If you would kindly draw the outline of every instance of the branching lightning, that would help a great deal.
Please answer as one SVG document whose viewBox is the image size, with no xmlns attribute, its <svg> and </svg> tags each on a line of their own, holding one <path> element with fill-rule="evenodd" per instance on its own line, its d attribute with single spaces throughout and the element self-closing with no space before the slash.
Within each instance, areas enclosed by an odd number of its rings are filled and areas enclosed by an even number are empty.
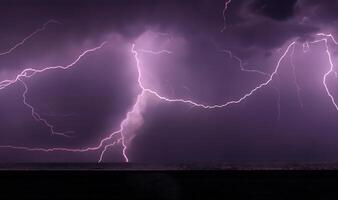
<svg viewBox="0 0 338 200">
<path fill-rule="evenodd" d="M 232 58 L 238 61 L 239 65 L 241 71 L 259 74 L 267 78 L 249 91 L 236 99 L 218 104 L 203 104 L 191 99 L 176 98 L 172 98 L 164 96 L 154 89 L 147 87 L 143 84 L 143 76 L 142 71 L 144 67 L 138 53 L 148 53 L 154 55 L 166 54 L 167 56 L 173 52 L 166 50 L 154 51 L 140 48 L 136 48 L 136 44 L 131 45 L 131 53 L 135 61 L 135 66 L 137 70 L 137 80 L 138 86 L 141 90 L 130 110 L 125 114 L 125 118 L 120 123 L 118 130 L 112 132 L 105 137 L 95 146 L 75 149 L 55 147 L 56 148 L 40 148 L 19 146 L 7 145 L 0 146 L 2 148 L 30 151 L 52 152 L 59 151 L 78 153 L 83 153 L 91 151 L 100 151 L 98 162 L 102 162 L 105 154 L 109 148 L 118 144 L 122 144 L 122 154 L 126 162 L 130 162 L 127 153 L 129 143 L 132 137 L 129 134 L 133 126 L 135 126 L 133 119 L 138 116 L 142 115 L 142 107 L 147 95 L 150 95 L 166 103 L 179 103 L 189 105 L 201 109 L 213 110 L 214 109 L 225 108 L 232 105 L 241 103 L 262 89 L 272 84 L 278 74 L 281 64 L 289 54 L 290 61 L 293 71 L 294 81 L 296 85 L 297 89 L 298 98 L 301 106 L 303 106 L 299 93 L 301 88 L 296 77 L 295 65 L 293 59 L 295 51 L 296 39 L 288 44 L 278 60 L 271 74 L 255 69 L 246 69 L 243 65 L 243 61 L 238 57 L 233 55 L 231 51 L 223 50 L 220 52 L 226 53 Z M 66 70 L 74 66 L 82 57 L 91 52 L 101 49 L 107 42 L 103 42 L 101 45 L 85 51 L 70 64 L 66 66 L 45 67 L 41 69 L 26 68 L 13 79 L 4 80 L 0 82 L 0 90 L 4 89 L 19 82 L 23 85 L 24 89 L 22 96 L 23 102 L 31 111 L 33 118 L 41 122 L 50 129 L 52 134 L 68 136 L 66 133 L 55 131 L 54 126 L 44 119 L 37 113 L 32 105 L 28 103 L 27 96 L 29 89 L 25 80 L 45 71 L 57 69 Z M 324 74 L 322 82 L 326 92 L 336 110 L 338 111 L 338 107 L 332 94 L 327 84 L 328 79 L 331 74 L 335 72 L 331 54 L 328 43 L 329 39 L 336 45 L 338 45 L 337 40 L 330 34 L 318 33 L 317 36 L 321 38 L 314 41 L 303 43 L 303 50 L 306 51 L 310 48 L 310 44 L 322 42 L 325 44 L 325 50 L 330 65 L 328 71 Z M 34 32 L 12 48 L 0 55 L 4 55 L 9 53 L 39 32 L 45 29 L 48 24 L 56 21 L 51 21 L 46 23 L 43 27 Z M 226 12 L 232 0 L 226 0 L 222 14 L 223 16 L 224 25 L 221 31 L 222 33 L 226 28 Z"/>
<path fill-rule="evenodd" d="M 223 108 L 233 104 L 237 104 L 242 102 L 255 93 L 255 92 L 269 84 L 277 73 L 279 68 L 282 61 L 289 51 L 292 46 L 296 43 L 295 41 L 288 45 L 288 46 L 286 50 L 282 56 L 280 58 L 274 70 L 270 76 L 269 74 L 269 79 L 266 81 L 260 84 L 253 89 L 236 100 L 229 101 L 222 104 L 208 105 L 199 103 L 192 100 L 181 99 L 179 98 L 175 99 L 162 96 L 157 92 L 149 88 L 144 87 L 142 83 L 141 62 L 139 58 L 138 59 L 138 54 L 136 50 L 134 49 L 135 45 L 133 45 L 133 49 L 132 50 L 134 54 L 136 61 L 139 74 L 140 74 L 138 82 L 143 91 L 153 95 L 162 100 L 167 102 L 178 103 L 183 103 L 193 105 L 193 106 L 202 108 L 207 109 Z"/>
<path fill-rule="evenodd" d="M 117 131 L 115 131 L 105 138 L 103 138 L 97 146 L 84 148 L 80 149 L 62 148 L 36 148 L 17 146 L 13 146 L 9 145 L 5 146 L 0 146 L 2 148 L 8 148 L 20 150 L 35 151 L 51 152 L 56 151 L 81 152 L 96 151 L 101 150 L 99 161 L 100 163 L 104 155 L 108 148 L 117 144 L 121 143 L 123 147 L 123 155 L 126 162 L 130 161 L 127 155 L 127 147 L 128 139 L 126 135 L 125 130 L 129 123 L 131 123 L 131 116 L 136 112 L 138 112 L 138 107 L 141 102 L 147 93 L 165 102 L 172 103 L 181 103 L 191 105 L 204 109 L 210 109 L 224 108 L 231 105 L 240 103 L 248 98 L 258 91 L 271 83 L 277 74 L 280 67 L 281 63 L 285 58 L 296 43 L 296 41 L 294 41 L 289 44 L 284 52 L 279 59 L 274 70 L 266 81 L 258 85 L 248 92 L 236 100 L 229 101 L 222 104 L 208 105 L 202 104 L 192 100 L 179 98 L 175 99 L 166 97 L 151 89 L 144 86 L 142 80 L 142 63 L 139 57 L 139 53 L 136 49 L 136 45 L 134 44 L 132 45 L 131 52 L 133 55 L 136 62 L 136 66 L 138 74 L 138 78 L 137 81 L 139 86 L 142 90 L 138 96 L 137 99 L 132 108 L 126 115 L 125 119 L 121 122 L 120 127 Z M 120 137 L 112 142 L 108 143 L 117 135 L 120 135 Z M 75 64 L 77 62 L 74 62 L 70 65 L 60 69 L 66 69 Z M 92 51 L 96 50 L 102 47 L 104 43 L 98 47 L 91 50 Z M 333 69 L 332 69 L 324 76 L 327 77 L 331 73 Z M 328 95 L 333 98 L 328 89 L 327 90 Z M 19 78 L 23 76 L 18 76 L 16 81 L 20 80 Z M 326 77 L 323 82 L 326 86 Z M 81 54 L 82 56 L 90 50 L 87 50 L 85 53 Z M 76 61 L 77 61 L 82 57 L 80 56 Z M 327 41 L 325 38 L 323 41 Z"/>
<path fill-rule="evenodd" d="M 24 91 L 22 95 L 24 105 L 25 105 L 29 108 L 30 108 L 32 116 L 36 121 L 38 121 L 42 122 L 45 126 L 49 128 L 51 133 L 57 135 L 65 136 L 66 137 L 71 137 L 68 134 L 74 133 L 72 131 L 62 132 L 55 131 L 54 126 L 47 121 L 47 120 L 43 118 L 36 112 L 34 107 L 30 104 L 27 101 L 27 96 L 26 96 L 28 92 L 28 87 L 26 83 L 22 80 L 20 78 L 18 79 L 23 85 L 25 90 Z"/>
<path fill-rule="evenodd" d="M 10 86 L 19 82 L 21 82 L 25 89 L 23 95 L 22 94 L 23 99 L 23 103 L 31 110 L 32 116 L 34 119 L 41 122 L 50 129 L 50 132 L 55 135 L 59 135 L 69 137 L 68 133 L 69 134 L 74 132 L 71 131 L 61 132 L 55 130 L 54 126 L 50 124 L 47 120 L 43 118 L 36 112 L 34 107 L 30 104 L 27 101 L 28 85 L 24 82 L 23 78 L 30 78 L 37 74 L 50 70 L 54 70 L 59 69 L 66 70 L 72 67 L 77 64 L 78 61 L 84 56 L 89 53 L 97 50 L 103 47 L 105 43 L 105 42 L 99 46 L 85 51 L 79 56 L 70 64 L 66 66 L 55 66 L 45 67 L 40 69 L 26 68 L 13 79 L 9 79 L 1 81 L 0 82 L 0 90 L 2 90 Z M 48 21 L 50 22 L 45 23 L 43 27 L 38 29 L 28 36 L 23 40 L 12 48 L 2 55 L 10 53 L 18 47 L 24 44 L 24 42 L 38 33 L 44 30 L 48 24 L 52 23 L 56 23 L 56 21 L 52 20 Z"/>
<path fill-rule="evenodd" d="M 230 58 L 235 59 L 239 64 L 240 70 L 244 72 L 255 73 L 262 75 L 268 78 L 269 76 L 270 78 L 270 74 L 267 73 L 256 69 L 246 69 L 243 65 L 243 60 L 238 57 L 234 55 L 233 55 L 232 51 L 228 50 L 221 50 L 222 53 L 226 53 L 228 54 Z"/>
<path fill-rule="evenodd" d="M 328 87 L 327 82 L 328 76 L 333 73 L 335 73 L 334 66 L 332 59 L 332 56 L 329 47 L 327 38 L 323 39 L 317 40 L 311 43 L 321 42 L 324 42 L 325 44 L 326 49 L 326 53 L 328 57 L 328 59 L 330 66 L 329 70 L 324 74 L 323 81 L 322 81 L 325 88 L 326 92 L 330 99 L 331 99 L 332 103 L 337 111 L 338 111 L 338 107 L 333 96 Z M 333 34 L 327 34 L 319 33 L 318 36 L 321 36 L 330 37 L 333 43 L 337 45 L 338 45 L 338 44 L 335 39 L 332 35 Z"/>
</svg>

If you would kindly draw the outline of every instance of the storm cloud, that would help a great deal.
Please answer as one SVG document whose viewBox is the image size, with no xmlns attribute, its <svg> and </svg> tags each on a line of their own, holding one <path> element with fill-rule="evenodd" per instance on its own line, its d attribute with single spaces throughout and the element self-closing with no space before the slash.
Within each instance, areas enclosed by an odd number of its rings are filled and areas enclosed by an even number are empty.
<svg viewBox="0 0 338 200">
<path fill-rule="evenodd" d="M 142 80 L 145 86 L 167 97 L 187 99 L 208 105 L 219 104 L 239 98 L 267 79 L 264 75 L 241 71 L 237 57 L 246 68 L 259 70 L 270 75 L 275 68 L 279 59 L 291 41 L 296 41 L 294 56 L 295 71 L 300 87 L 301 104 L 296 88 L 289 54 L 282 62 L 278 75 L 271 83 L 241 103 L 220 109 L 208 110 L 180 103 L 170 103 L 162 101 L 151 95 L 146 95 L 137 117 L 137 126 L 128 129 L 133 139 L 128 143 L 127 153 L 131 161 L 138 162 L 178 163 L 185 162 L 302 162 L 333 161 L 338 158 L 337 139 L 337 127 L 338 114 L 327 95 L 322 83 L 322 79 L 329 66 L 324 43 L 313 44 L 309 52 L 303 53 L 303 42 L 310 41 L 320 32 L 336 34 L 338 1 L 296 0 L 232 0 L 223 18 L 224 0 L 190 0 L 177 1 L 153 0 L 82 1 L 78 0 L 45 1 L 38 0 L 6 0 L 0 2 L 0 52 L 6 51 L 52 18 L 58 22 L 49 24 L 40 32 L 14 51 L 0 57 L 0 80 L 11 79 L 27 67 L 38 69 L 48 66 L 66 65 L 72 62 L 84 51 L 107 42 L 103 48 L 88 54 L 69 70 L 52 70 L 24 80 L 29 87 L 27 98 L 39 114 L 53 124 L 58 131 L 74 131 L 74 137 L 68 138 L 52 135 L 46 127 L 32 118 L 30 110 L 23 103 L 22 95 L 24 88 L 19 82 L 0 91 L 0 145 L 10 145 L 45 148 L 52 147 L 79 148 L 97 145 L 102 139 L 118 128 L 136 101 L 141 89 L 138 83 L 137 63 L 132 52 L 133 43 L 142 63 Z M 97 162 L 100 152 L 79 153 L 26 151 L 0 148 L 0 157 L 3 162 Z M 123 162 L 122 148 L 120 144 L 106 150 L 104 162 Z M 330 77 L 329 84 L 334 95 L 338 94 L 337 79 Z M 170 54 L 153 54 L 143 50 L 160 51 L 166 49 Z M 337 48 L 331 44 L 332 52 Z M 225 50 L 232 52 L 232 57 Z M 332 61 L 338 62 L 335 56 Z M 225 24 L 226 29 L 221 31 Z"/>
</svg>

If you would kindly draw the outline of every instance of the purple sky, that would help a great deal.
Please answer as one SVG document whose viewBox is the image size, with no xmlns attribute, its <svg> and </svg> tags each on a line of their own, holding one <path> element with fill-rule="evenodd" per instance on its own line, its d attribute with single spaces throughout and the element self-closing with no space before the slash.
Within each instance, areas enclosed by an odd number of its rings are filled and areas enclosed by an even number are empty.
<svg viewBox="0 0 338 200">
<path fill-rule="evenodd" d="M 57 131 L 75 131 L 71 138 L 51 134 L 50 130 L 32 117 L 30 109 L 23 103 L 24 86 L 19 82 L 0 90 L 0 146 L 11 146 L 37 148 L 60 148 L 79 149 L 98 145 L 102 139 L 118 129 L 127 112 L 132 110 L 142 90 L 138 82 L 137 62 L 131 48 L 134 43 L 141 65 L 143 86 L 171 99 L 186 99 L 206 105 L 220 104 L 238 99 L 269 78 L 259 73 L 242 71 L 237 58 L 242 59 L 243 67 L 270 74 L 274 71 L 279 60 L 291 42 L 295 41 L 293 57 L 290 50 L 280 64 L 277 75 L 273 77 L 272 81 L 238 104 L 210 110 L 183 103 L 169 103 L 147 93 L 142 97 L 132 115 L 124 133 L 127 147 L 126 154 L 131 162 L 163 163 L 220 162 L 242 163 L 255 162 L 329 162 L 338 160 L 338 112 L 327 93 L 323 84 L 323 78 L 330 68 L 325 42 L 310 44 L 309 51 L 303 52 L 303 44 L 319 39 L 327 38 L 334 65 L 338 65 L 337 47 L 329 37 L 316 37 L 316 33 L 331 33 L 336 36 L 338 1 L 322 0 L 232 0 L 225 13 L 225 23 L 222 14 L 225 1 L 193 0 L 178 1 L 150 0 L 83 1 L 77 0 L 46 1 L 38 0 L 5 0 L 0 2 L 0 53 L 5 52 L 51 19 L 61 22 L 48 24 L 45 29 L 27 40 L 24 44 L 7 54 L 0 56 L 0 81 L 14 78 L 26 68 L 42 69 L 47 66 L 68 65 L 86 50 L 99 46 L 103 42 L 107 42 L 102 48 L 87 54 L 75 65 L 67 70 L 51 70 L 23 79 L 29 88 L 26 97 L 37 113 L 55 127 Z M 52 152 L 28 151 L 10 148 L 0 148 L 0 162 L 97 162 L 103 149 L 78 153 L 59 151 Z M 107 149 L 102 162 L 124 162 L 123 147 L 120 143 Z M 334 72 L 327 77 L 327 84 L 333 97 L 338 100 L 338 81 Z M 232 57 L 223 50 L 232 51 Z"/>
</svg>

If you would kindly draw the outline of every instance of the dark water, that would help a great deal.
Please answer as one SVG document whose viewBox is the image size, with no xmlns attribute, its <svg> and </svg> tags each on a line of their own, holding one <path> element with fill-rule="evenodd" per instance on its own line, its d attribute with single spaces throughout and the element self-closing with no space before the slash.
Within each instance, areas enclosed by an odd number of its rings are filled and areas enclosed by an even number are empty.
<svg viewBox="0 0 338 200">
<path fill-rule="evenodd" d="M 0 199 L 14 199 L 18 196 L 25 197 L 17 199 L 92 199 L 96 200 L 101 199 L 107 200 L 114 199 L 183 199 L 259 199 L 275 200 L 296 199 L 306 199 L 309 195 L 314 199 L 337 199 L 338 174 L 331 170 L 338 169 L 338 164 L 263 164 L 232 165 L 228 164 L 191 164 L 169 165 L 124 163 L 86 164 L 67 164 L 63 163 L 53 164 L 38 164 L 19 163 L 15 164 L 1 164 L 0 177 L 1 188 L 0 193 Z M 274 170 L 285 170 L 283 171 L 272 171 Z M 237 198 L 228 198 L 233 196 Z"/>
</svg>

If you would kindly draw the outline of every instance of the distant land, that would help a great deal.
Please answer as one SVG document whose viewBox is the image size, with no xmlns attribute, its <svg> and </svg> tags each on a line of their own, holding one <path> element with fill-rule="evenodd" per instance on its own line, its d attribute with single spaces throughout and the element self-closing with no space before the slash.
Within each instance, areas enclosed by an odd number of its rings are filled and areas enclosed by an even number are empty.
<svg viewBox="0 0 338 200">
<path fill-rule="evenodd" d="M 338 170 L 338 163 L 317 163 L 295 164 L 267 163 L 269 164 L 228 164 L 224 163 L 210 164 L 157 164 L 135 163 L 79 163 L 0 163 L 0 170 L 120 170 L 156 170 L 167 170 L 171 171 L 182 170 Z"/>
</svg>

